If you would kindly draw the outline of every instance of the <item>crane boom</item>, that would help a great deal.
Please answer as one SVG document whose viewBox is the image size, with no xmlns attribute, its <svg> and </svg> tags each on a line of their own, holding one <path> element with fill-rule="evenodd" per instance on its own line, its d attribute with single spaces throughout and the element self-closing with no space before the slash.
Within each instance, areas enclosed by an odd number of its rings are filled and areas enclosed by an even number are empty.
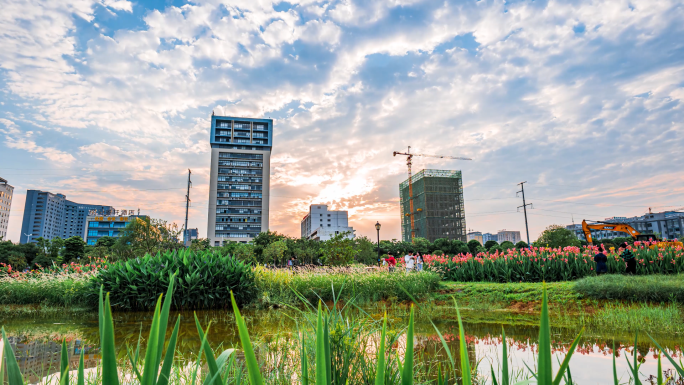
<svg viewBox="0 0 684 385">
<path fill-rule="evenodd" d="M 418 156 L 440 158 L 446 159 L 465 160 L 473 160 L 470 158 L 456 157 L 441 155 L 415 154 L 410 153 L 410 145 L 406 153 L 394 151 L 392 156 L 401 155 L 407 156 L 408 179 L 409 191 L 409 208 L 410 212 L 405 216 L 410 216 L 411 232 L 411 242 L 415 237 L 414 207 L 413 203 L 412 182 L 412 156 Z"/>
</svg>

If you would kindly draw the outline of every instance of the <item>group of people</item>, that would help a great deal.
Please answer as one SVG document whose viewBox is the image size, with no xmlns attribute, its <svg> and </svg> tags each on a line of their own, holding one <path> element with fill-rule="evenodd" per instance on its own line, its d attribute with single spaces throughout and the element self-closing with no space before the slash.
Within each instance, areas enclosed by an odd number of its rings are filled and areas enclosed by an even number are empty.
<svg viewBox="0 0 684 385">
<path fill-rule="evenodd" d="M 418 253 L 414 254 L 410 253 L 404 256 L 404 260 L 405 268 L 407 273 L 413 271 L 423 271 L 423 260 L 422 256 Z M 389 272 L 394 272 L 396 268 L 397 261 L 395 257 L 390 254 L 386 258 L 382 258 L 383 265 L 386 264 Z"/>
<path fill-rule="evenodd" d="M 628 247 L 628 244 L 625 242 L 619 246 L 624 249 L 620 256 L 621 256 L 626 263 L 626 273 L 636 275 L 636 264 L 637 266 L 636 258 L 632 252 Z M 597 275 L 601 275 L 607 273 L 607 259 L 605 247 L 602 244 L 598 246 L 598 253 L 594 256 L 594 260 L 596 263 L 596 271 Z"/>
</svg>

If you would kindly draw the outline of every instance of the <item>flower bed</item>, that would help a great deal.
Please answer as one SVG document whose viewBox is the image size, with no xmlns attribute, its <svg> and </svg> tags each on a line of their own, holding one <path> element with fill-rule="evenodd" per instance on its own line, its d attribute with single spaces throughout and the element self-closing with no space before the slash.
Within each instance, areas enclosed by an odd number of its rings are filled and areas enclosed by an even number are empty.
<svg viewBox="0 0 684 385">
<path fill-rule="evenodd" d="M 535 247 L 520 250 L 512 249 L 504 252 L 469 254 L 461 254 L 451 257 L 428 255 L 424 256 L 426 268 L 440 273 L 445 280 L 469 282 L 539 282 L 568 281 L 596 275 L 593 257 L 599 251 L 597 246 L 582 249 L 575 247 L 555 248 Z M 684 273 L 684 251 L 681 246 L 661 247 L 648 242 L 635 242 L 635 246 L 629 246 L 637 260 L 637 275 L 664 274 L 675 274 Z M 611 249 L 607 254 L 608 274 L 624 274 L 626 267 L 625 261 L 619 256 L 623 249 Z"/>
</svg>

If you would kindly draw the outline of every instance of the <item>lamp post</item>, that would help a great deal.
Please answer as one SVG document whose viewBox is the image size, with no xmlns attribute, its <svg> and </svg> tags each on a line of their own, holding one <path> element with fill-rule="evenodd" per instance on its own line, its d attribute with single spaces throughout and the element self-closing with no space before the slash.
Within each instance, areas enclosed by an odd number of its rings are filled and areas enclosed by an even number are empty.
<svg viewBox="0 0 684 385">
<path fill-rule="evenodd" d="M 378 222 L 376 222 L 375 227 L 377 231 L 378 247 L 378 266 L 380 266 L 380 250 L 379 241 L 380 241 L 379 237 L 379 233 L 381 226 L 382 225 Z"/>
<path fill-rule="evenodd" d="M 28 234 L 24 233 L 24 235 L 26 235 L 28 239 L 27 242 L 27 243 L 31 243 L 31 239 L 30 239 L 33 234 Z"/>
</svg>

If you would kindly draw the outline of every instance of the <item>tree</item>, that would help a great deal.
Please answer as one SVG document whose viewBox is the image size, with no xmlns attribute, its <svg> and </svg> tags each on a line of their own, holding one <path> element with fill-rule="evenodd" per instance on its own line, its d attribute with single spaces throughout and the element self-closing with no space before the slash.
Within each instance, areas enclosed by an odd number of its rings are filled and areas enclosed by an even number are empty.
<svg viewBox="0 0 684 385">
<path fill-rule="evenodd" d="M 467 244 L 469 251 L 473 255 L 477 253 L 477 249 L 478 247 L 482 247 L 481 243 L 477 240 L 475 239 L 471 239 Z"/>
<path fill-rule="evenodd" d="M 377 255 L 378 253 L 377 249 L 377 245 L 368 238 L 364 236 L 362 237 L 358 237 L 354 239 L 355 260 L 360 263 L 368 265 L 375 265 L 378 263 L 377 259 L 378 259 Z"/>
<path fill-rule="evenodd" d="M 425 254 L 429 252 L 431 247 L 430 241 L 428 239 L 420 237 L 415 237 L 412 242 L 414 246 L 413 251 L 414 252 L 422 254 Z"/>
<path fill-rule="evenodd" d="M 200 238 L 196 239 L 193 239 L 189 248 L 190 250 L 197 251 L 202 251 L 211 248 L 211 244 L 209 239 L 207 238 Z"/>
<path fill-rule="evenodd" d="M 242 261 L 250 263 L 257 263 L 256 256 L 254 250 L 254 246 L 251 244 L 246 244 L 234 242 L 235 246 L 233 254 L 234 257 Z"/>
<path fill-rule="evenodd" d="M 515 245 L 510 241 L 505 241 L 500 244 L 500 247 L 505 251 L 512 248 L 515 248 Z"/>
<path fill-rule="evenodd" d="M 135 257 L 141 254 L 155 254 L 162 251 L 179 249 L 184 246 L 179 242 L 179 236 L 181 231 L 175 223 L 169 224 L 164 220 L 136 217 L 126 225 L 115 247 L 122 257 Z"/>
<path fill-rule="evenodd" d="M 321 251 L 322 253 L 322 262 L 327 265 L 336 266 L 342 266 L 349 265 L 353 259 L 354 253 L 353 241 L 347 237 L 348 232 L 342 232 L 344 233 L 337 234 L 329 240 L 322 243 Z"/>
<path fill-rule="evenodd" d="M 487 240 L 489 241 L 485 242 L 484 247 L 488 250 L 495 246 L 497 246 L 499 245 L 497 241 L 491 240 Z"/>
<path fill-rule="evenodd" d="M 261 262 L 268 264 L 284 264 L 285 260 L 284 255 L 287 248 L 287 243 L 285 239 L 281 239 L 274 242 L 265 247 L 262 252 L 262 257 Z"/>
<path fill-rule="evenodd" d="M 262 253 L 267 246 L 273 243 L 286 238 L 286 236 L 276 232 L 272 232 L 269 230 L 266 232 L 262 232 L 256 235 L 251 242 L 254 247 L 254 252 L 256 256 L 257 260 L 261 262 Z"/>
<path fill-rule="evenodd" d="M 520 241 L 515 244 L 516 249 L 523 249 L 528 247 L 527 243 L 523 241 Z"/>
<path fill-rule="evenodd" d="M 563 226 L 557 225 L 551 225 L 545 229 L 535 243 L 535 245 L 542 247 L 558 247 L 575 246 L 579 247 L 581 244 L 573 231 L 567 229 Z"/>
<path fill-rule="evenodd" d="M 431 248 L 430 252 L 434 254 L 438 250 L 449 252 L 451 251 L 452 247 L 452 242 L 448 239 L 443 238 L 439 238 L 434 241 Z"/>
<path fill-rule="evenodd" d="M 80 236 L 72 236 L 64 241 L 64 249 L 62 262 L 67 263 L 84 257 L 85 253 L 85 248 L 86 244 Z"/>
<path fill-rule="evenodd" d="M 99 247 L 103 247 L 108 250 L 113 246 L 114 246 L 117 241 L 117 238 L 112 237 L 108 236 L 104 236 L 102 237 L 97 239 L 95 246 Z"/>
<path fill-rule="evenodd" d="M 452 254 L 466 254 L 471 251 L 470 250 L 467 244 L 459 240 L 453 240 L 450 247 L 449 252 Z"/>
</svg>

